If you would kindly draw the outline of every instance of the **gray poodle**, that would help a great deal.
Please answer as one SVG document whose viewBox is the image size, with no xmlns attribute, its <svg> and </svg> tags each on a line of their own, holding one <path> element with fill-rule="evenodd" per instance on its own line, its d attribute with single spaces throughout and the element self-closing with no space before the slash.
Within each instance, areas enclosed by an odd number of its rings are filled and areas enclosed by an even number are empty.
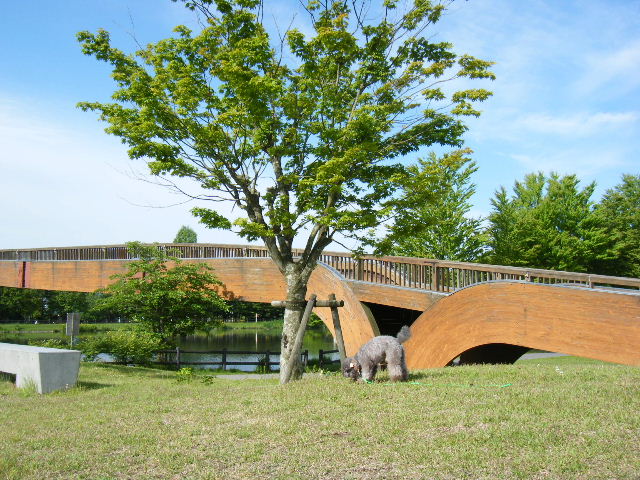
<svg viewBox="0 0 640 480">
<path fill-rule="evenodd" d="M 342 367 L 344 376 L 352 379 L 355 381 L 362 377 L 366 381 L 372 381 L 377 372 L 378 365 L 386 360 L 391 381 L 406 381 L 408 377 L 408 370 L 406 365 L 404 347 L 401 345 L 412 336 L 409 327 L 404 325 L 396 337 L 388 336 L 377 336 L 362 346 L 355 356 L 346 358 Z"/>
</svg>

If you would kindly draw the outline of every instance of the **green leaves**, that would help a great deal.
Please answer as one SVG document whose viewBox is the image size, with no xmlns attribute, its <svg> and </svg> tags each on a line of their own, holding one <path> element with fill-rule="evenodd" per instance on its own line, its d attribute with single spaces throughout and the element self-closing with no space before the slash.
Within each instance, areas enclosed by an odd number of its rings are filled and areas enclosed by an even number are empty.
<svg viewBox="0 0 640 480">
<path fill-rule="evenodd" d="M 174 237 L 173 243 L 197 243 L 197 235 L 194 230 L 187 226 L 182 226 L 177 233 L 175 239 Z"/>
<path fill-rule="evenodd" d="M 269 4 L 251 0 L 184 1 L 186 7 L 201 12 L 208 23 L 197 33 L 181 25 L 175 29 L 175 36 L 150 45 L 130 56 L 113 47 L 106 31 L 78 33 L 83 52 L 111 64 L 118 88 L 113 95 L 113 103 L 84 102 L 78 105 L 83 109 L 97 111 L 109 125 L 106 132 L 121 137 L 129 146 L 129 157 L 146 161 L 152 174 L 192 178 L 207 191 L 203 197 L 233 201 L 243 215 L 233 219 L 199 206 L 192 212 L 210 228 L 232 228 L 247 239 L 264 239 L 274 259 L 291 258 L 292 240 L 303 232 L 310 232 L 303 261 L 313 262 L 338 233 L 361 237 L 387 218 L 396 200 L 397 181 L 405 167 L 399 159 L 434 144 L 460 147 L 466 128 L 461 117 L 480 114 L 474 105 L 491 95 L 483 88 L 461 90 L 439 88 L 441 83 L 458 79 L 494 79 L 489 62 L 454 52 L 450 42 L 431 42 L 427 28 L 441 17 L 445 7 L 419 0 L 405 6 L 395 1 L 383 1 L 381 20 L 369 21 L 361 15 L 360 4 L 340 1 L 310 2 L 307 10 L 314 31 L 306 36 L 292 27 L 280 42 L 270 38 L 260 19 Z M 286 265 L 277 263 L 283 273 Z"/>
<path fill-rule="evenodd" d="M 201 223 L 209 228 L 218 229 L 223 229 L 228 230 L 231 228 L 231 224 L 227 218 L 214 211 L 209 209 L 196 207 L 191 210 L 191 213 L 198 218 Z"/>
<path fill-rule="evenodd" d="M 640 277 L 640 175 L 628 175 L 623 175 L 622 182 L 613 188 L 607 190 L 595 212 L 596 217 L 601 224 L 606 226 L 609 240 L 612 244 L 617 254 L 615 258 L 608 262 L 599 262 L 598 266 L 602 273 L 620 276 Z"/>
<path fill-rule="evenodd" d="M 217 315 L 227 310 L 226 302 L 217 294 L 215 287 L 222 284 L 212 272 L 212 268 L 202 263 L 186 263 L 155 246 L 142 245 L 138 242 L 131 242 L 127 244 L 130 257 L 137 259 L 128 263 L 126 273 L 115 275 L 111 278 L 114 282 L 100 292 L 108 295 L 102 302 L 100 308 L 115 311 L 141 325 L 146 330 L 158 335 L 166 341 L 176 335 L 192 334 L 196 329 L 209 329 L 221 323 Z"/>
<path fill-rule="evenodd" d="M 470 150 L 460 150 L 440 157 L 432 154 L 425 160 L 420 160 L 408 169 L 409 175 L 402 180 L 402 196 L 396 207 L 393 223 L 388 229 L 387 235 L 379 242 L 374 245 L 376 253 L 462 261 L 475 261 L 484 251 L 486 242 L 482 230 L 481 219 L 468 218 L 467 214 L 471 208 L 470 199 L 475 191 L 474 185 L 470 183 L 470 177 L 477 169 L 476 164 L 469 159 Z"/>
<path fill-rule="evenodd" d="M 579 181 L 575 175 L 560 176 L 553 173 L 548 177 L 540 173 L 527 175 L 522 182 L 517 182 L 510 197 L 504 188 L 497 192 L 493 204 L 493 211 L 489 217 L 489 233 L 491 250 L 487 260 L 496 264 L 596 273 L 601 272 L 598 263 L 607 262 L 616 257 L 616 248 L 610 243 L 606 225 L 600 222 L 594 214 L 594 204 L 591 200 L 595 184 L 590 184 L 582 189 L 578 188 Z"/>
</svg>

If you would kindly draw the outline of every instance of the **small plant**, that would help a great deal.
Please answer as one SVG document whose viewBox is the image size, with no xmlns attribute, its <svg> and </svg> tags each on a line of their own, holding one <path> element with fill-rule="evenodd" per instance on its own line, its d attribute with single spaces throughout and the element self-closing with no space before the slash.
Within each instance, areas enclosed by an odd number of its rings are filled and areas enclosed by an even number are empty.
<svg viewBox="0 0 640 480">
<path fill-rule="evenodd" d="M 184 367 L 182 368 L 176 372 L 176 380 L 180 383 L 186 383 L 192 381 L 195 376 L 194 370 L 192 368 L 188 367 Z"/>
<path fill-rule="evenodd" d="M 259 373 L 268 373 L 272 372 L 271 366 L 269 360 L 269 356 L 265 355 L 265 356 L 261 358 L 258 362 L 259 362 L 256 368 L 256 372 Z"/>
<path fill-rule="evenodd" d="M 38 394 L 38 388 L 36 382 L 32 379 L 27 379 L 23 384 L 23 385 L 19 390 L 20 395 L 24 397 L 28 397 L 33 396 Z"/>
<path fill-rule="evenodd" d="M 206 375 L 201 378 L 201 382 L 204 384 L 209 385 L 213 383 L 216 378 L 216 376 L 214 375 Z"/>
</svg>

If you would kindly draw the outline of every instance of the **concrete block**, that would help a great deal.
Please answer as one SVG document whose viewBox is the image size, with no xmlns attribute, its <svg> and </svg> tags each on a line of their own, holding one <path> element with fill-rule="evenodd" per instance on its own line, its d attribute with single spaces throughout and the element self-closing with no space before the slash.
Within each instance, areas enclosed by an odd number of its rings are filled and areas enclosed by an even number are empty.
<svg viewBox="0 0 640 480">
<path fill-rule="evenodd" d="M 0 372 L 16 374 L 16 386 L 20 388 L 33 384 L 39 393 L 47 393 L 57 390 L 65 389 L 76 385 L 78 376 L 81 353 L 80 351 L 3 343 L 0 343 Z"/>
</svg>

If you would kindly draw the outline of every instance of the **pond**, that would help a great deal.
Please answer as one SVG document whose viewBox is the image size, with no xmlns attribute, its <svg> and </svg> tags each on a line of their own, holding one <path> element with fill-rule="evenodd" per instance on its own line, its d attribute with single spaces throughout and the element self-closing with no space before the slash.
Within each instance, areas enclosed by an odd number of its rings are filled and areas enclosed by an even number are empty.
<svg viewBox="0 0 640 480">
<path fill-rule="evenodd" d="M 224 331 L 206 335 L 192 335 L 183 337 L 178 340 L 177 344 L 181 351 L 180 358 L 181 364 L 188 362 L 222 362 L 222 354 L 202 353 L 182 353 L 186 351 L 196 351 L 200 352 L 228 350 L 226 359 L 230 368 L 245 371 L 252 371 L 256 370 L 256 365 L 233 365 L 229 362 L 256 362 L 263 361 L 266 352 L 280 352 L 280 334 L 259 332 L 260 331 Z M 325 329 L 320 330 L 314 329 L 306 332 L 303 341 L 302 351 L 308 350 L 308 360 L 318 360 L 319 351 L 336 350 L 332 335 Z M 277 363 L 280 357 L 270 353 L 270 362 Z M 195 365 L 200 368 L 220 368 L 219 365 Z M 251 354 L 247 353 L 231 354 L 235 352 L 262 352 L 259 354 Z M 330 354 L 328 358 L 337 360 L 338 354 Z M 271 370 L 278 370 L 278 365 L 271 365 Z M 175 355 L 171 355 L 170 361 L 175 361 Z"/>
<path fill-rule="evenodd" d="M 233 365 L 232 362 L 258 362 L 264 360 L 266 352 L 280 352 L 281 322 L 261 322 L 256 324 L 228 325 L 223 329 L 216 329 L 206 334 L 189 335 L 178 339 L 177 344 L 181 351 L 180 360 L 182 365 L 211 369 L 220 368 L 220 365 L 204 363 L 206 362 L 222 362 L 222 354 L 202 353 L 183 353 L 191 351 L 206 352 L 227 350 L 227 368 L 245 371 L 256 371 L 256 365 Z M 33 340 L 42 341 L 53 339 L 68 342 L 68 337 L 64 335 L 64 326 L 60 324 L 32 325 L 21 325 L 0 326 L 0 340 L 12 343 L 26 343 Z M 318 359 L 319 351 L 335 350 L 337 348 L 329 331 L 323 326 L 307 329 L 303 342 L 302 350 L 308 350 L 308 360 L 312 361 Z M 81 329 L 80 339 L 111 330 L 119 330 L 130 326 L 117 324 L 99 324 L 95 325 L 83 325 L 84 333 Z M 279 355 L 270 354 L 271 370 L 278 371 Z M 98 358 L 103 361 L 110 361 L 112 356 L 102 353 Z M 168 361 L 175 362 L 176 358 L 175 354 L 171 354 L 166 357 Z M 327 359 L 339 359 L 338 353 L 327 355 Z M 189 365 L 184 362 L 198 362 L 198 365 Z M 242 354 L 231 354 L 237 351 L 247 352 Z M 252 354 L 248 352 L 261 352 L 261 354 Z"/>
</svg>

